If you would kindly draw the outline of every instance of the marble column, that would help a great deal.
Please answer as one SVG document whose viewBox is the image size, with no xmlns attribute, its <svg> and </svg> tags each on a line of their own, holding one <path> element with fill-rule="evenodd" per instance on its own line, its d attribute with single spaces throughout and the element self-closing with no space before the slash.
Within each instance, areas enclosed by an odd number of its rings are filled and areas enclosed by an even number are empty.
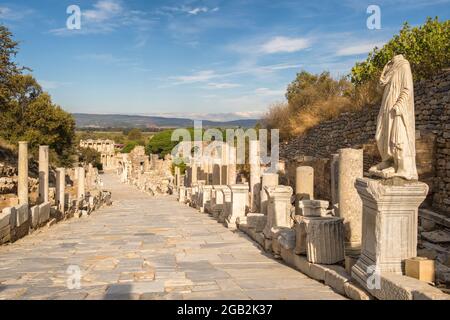
<svg viewBox="0 0 450 320">
<path fill-rule="evenodd" d="M 309 262 L 319 264 L 335 264 L 344 260 L 344 227 L 342 218 L 332 217 L 304 217 L 302 223 L 304 223 L 306 235 L 306 244 L 307 258 Z"/>
<path fill-rule="evenodd" d="M 330 168 L 331 184 L 331 200 L 332 208 L 334 209 L 335 215 L 339 215 L 338 208 L 339 210 L 339 154 L 333 154 L 331 158 Z"/>
<path fill-rule="evenodd" d="M 237 154 L 236 147 L 229 145 L 228 148 L 228 156 L 229 154 L 228 160 L 227 167 L 228 165 L 227 172 L 227 181 L 228 179 L 227 185 L 232 185 L 236 184 L 237 176 L 237 172 L 236 168 L 237 162 Z"/>
<path fill-rule="evenodd" d="M 278 174 L 268 173 L 264 173 L 262 176 L 262 185 L 260 195 L 260 202 L 261 200 L 260 206 L 261 210 L 261 214 L 267 215 L 267 211 L 268 197 L 266 190 L 265 192 L 265 187 L 274 187 L 278 185 L 279 183 L 279 178 Z"/>
<path fill-rule="evenodd" d="M 56 175 L 56 205 L 57 207 L 60 212 L 64 212 L 65 210 L 65 181 L 66 183 L 65 176 L 65 168 L 57 168 Z"/>
<path fill-rule="evenodd" d="M 45 203 L 49 201 L 49 146 L 40 146 L 39 149 L 39 203 Z"/>
<path fill-rule="evenodd" d="M 228 161 L 229 147 L 228 143 L 224 142 L 223 144 L 222 142 L 221 155 L 221 185 L 227 185 L 228 183 Z"/>
<path fill-rule="evenodd" d="M 363 177 L 363 149 L 355 149 L 347 148 L 339 150 L 339 176 L 338 180 L 339 192 L 339 217 L 344 218 L 345 232 L 345 241 L 346 255 L 353 256 L 360 254 L 362 226 L 362 202 L 355 187 L 356 180 Z"/>
<path fill-rule="evenodd" d="M 221 168 L 220 161 L 216 160 L 215 160 L 213 164 L 212 181 L 212 185 L 216 186 L 221 184 Z"/>
<path fill-rule="evenodd" d="M 250 211 L 254 213 L 259 212 L 261 184 L 261 169 L 259 148 L 260 148 L 258 140 L 249 140 L 249 151 L 250 173 Z"/>
<path fill-rule="evenodd" d="M 83 167 L 79 167 L 78 170 L 78 181 L 77 196 L 78 200 L 84 200 L 85 198 L 85 170 Z"/>
<path fill-rule="evenodd" d="M 296 183 L 295 198 L 295 202 L 296 214 L 299 215 L 301 214 L 301 209 L 300 205 L 302 200 L 314 200 L 314 168 L 307 166 L 301 166 L 296 169 Z"/>
<path fill-rule="evenodd" d="M 356 182 L 356 189 L 363 202 L 363 210 L 362 217 L 363 225 L 361 255 L 359 259 L 352 269 L 352 276 L 362 285 L 367 288 L 367 281 L 376 269 L 380 273 L 385 272 L 403 274 L 405 260 L 417 256 L 418 208 L 425 199 L 429 189 L 427 184 L 415 181 L 406 181 L 400 178 L 385 180 L 374 180 L 366 178 L 359 178 Z"/>
<path fill-rule="evenodd" d="M 29 204 L 28 185 L 28 142 L 20 141 L 19 143 L 18 160 L 18 197 L 20 205 Z"/>
<path fill-rule="evenodd" d="M 191 186 L 195 184 L 197 184 L 198 178 L 198 166 L 196 162 L 194 161 L 192 162 L 191 181 Z"/>
<path fill-rule="evenodd" d="M 236 229 L 236 219 L 244 220 L 246 215 L 246 206 L 248 194 L 248 186 L 239 184 L 230 186 L 231 190 L 231 205 L 229 214 L 225 222 L 226 226 L 230 229 Z"/>
</svg>

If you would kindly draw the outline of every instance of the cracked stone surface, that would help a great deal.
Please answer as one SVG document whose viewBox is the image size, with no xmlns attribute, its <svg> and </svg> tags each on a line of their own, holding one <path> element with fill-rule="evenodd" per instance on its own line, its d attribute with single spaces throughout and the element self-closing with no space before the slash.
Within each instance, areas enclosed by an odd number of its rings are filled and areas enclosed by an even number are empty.
<svg viewBox="0 0 450 320">
<path fill-rule="evenodd" d="M 49 228 L 45 228 L 12 244 L 0 247 L 0 299 L 62 299 L 73 300 L 88 299 L 92 300 L 105 299 L 318 299 L 346 299 L 328 287 L 273 259 L 242 233 L 230 231 L 211 217 L 176 202 L 174 197 L 152 197 L 136 190 L 131 186 L 121 184 L 116 176 L 107 174 L 103 176 L 105 188 L 113 192 L 113 207 L 105 207 L 87 217 L 62 222 Z"/>
</svg>

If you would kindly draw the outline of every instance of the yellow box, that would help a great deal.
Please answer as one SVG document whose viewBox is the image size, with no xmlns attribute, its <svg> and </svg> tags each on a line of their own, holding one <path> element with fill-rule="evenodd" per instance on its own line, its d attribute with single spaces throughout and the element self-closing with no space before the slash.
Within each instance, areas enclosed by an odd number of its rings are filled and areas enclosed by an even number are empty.
<svg viewBox="0 0 450 320">
<path fill-rule="evenodd" d="M 432 260 L 422 257 L 414 257 L 416 258 L 407 259 L 405 262 L 405 268 L 406 276 L 408 276 L 422 281 L 431 283 L 435 281 L 435 264 L 434 260 Z"/>
</svg>

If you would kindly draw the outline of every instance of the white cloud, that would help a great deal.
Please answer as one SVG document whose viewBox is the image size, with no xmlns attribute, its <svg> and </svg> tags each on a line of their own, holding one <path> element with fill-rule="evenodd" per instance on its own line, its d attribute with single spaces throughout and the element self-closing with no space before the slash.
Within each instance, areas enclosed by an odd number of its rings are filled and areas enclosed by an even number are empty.
<svg viewBox="0 0 450 320">
<path fill-rule="evenodd" d="M 219 7 L 209 8 L 204 6 L 202 7 L 179 6 L 172 7 L 166 6 L 164 6 L 157 11 L 157 13 L 164 15 L 171 15 L 177 13 L 179 13 L 191 15 L 198 15 L 202 13 L 211 13 L 219 11 L 220 9 Z"/>
<path fill-rule="evenodd" d="M 210 88 L 217 89 L 227 89 L 241 87 L 241 85 L 236 83 L 208 83 L 208 87 Z"/>
<path fill-rule="evenodd" d="M 343 47 L 337 50 L 336 55 L 339 56 L 349 56 L 366 54 L 370 52 L 376 47 L 380 48 L 385 44 L 381 42 L 378 43 L 363 43 L 356 45 Z"/>
<path fill-rule="evenodd" d="M 18 21 L 22 20 L 33 13 L 33 9 L 23 8 L 18 8 L 20 7 L 15 8 L 4 6 L 0 6 L 0 19 L 4 20 L 13 21 Z"/>
<path fill-rule="evenodd" d="M 85 19 L 89 21 L 100 22 L 111 19 L 123 12 L 123 8 L 121 2 L 117 0 L 100 0 L 93 5 L 94 9 L 82 11 L 82 15 Z"/>
<path fill-rule="evenodd" d="M 263 53 L 269 54 L 285 52 L 290 53 L 296 52 L 310 47 L 310 40 L 305 38 L 291 38 L 281 36 L 275 37 L 269 40 L 261 45 L 260 50 Z"/>
<path fill-rule="evenodd" d="M 207 13 L 209 11 L 208 8 L 204 7 L 199 7 L 197 8 L 196 8 L 188 10 L 188 13 L 192 15 L 196 15 L 200 13 Z"/>
<path fill-rule="evenodd" d="M 302 66 L 299 64 L 292 64 L 283 63 L 279 64 L 260 66 L 253 66 L 242 68 L 236 68 L 231 70 L 231 71 L 219 73 L 213 70 L 208 70 L 198 71 L 188 75 L 175 76 L 169 77 L 171 85 L 190 84 L 204 82 L 209 82 L 207 85 L 211 88 L 224 89 L 240 87 L 241 85 L 229 82 L 218 82 L 218 79 L 237 77 L 248 74 L 253 75 L 267 75 L 279 71 L 289 69 L 297 69 Z M 216 82 L 212 82 L 215 78 Z"/>
<path fill-rule="evenodd" d="M 69 30 L 65 27 L 56 28 L 49 31 L 52 35 L 61 36 L 83 35 L 96 34 L 107 34 L 122 28 L 131 28 L 136 34 L 136 47 L 138 48 L 146 45 L 149 31 L 155 22 L 155 18 L 150 17 L 147 12 L 136 10 L 131 10 L 123 5 L 123 0 L 99 0 L 94 3 L 91 9 L 82 10 L 81 30 Z"/>
<path fill-rule="evenodd" d="M 175 80 L 176 84 L 185 83 L 193 83 L 209 81 L 210 80 L 218 77 L 218 75 L 212 70 L 202 70 L 204 71 L 199 71 L 192 74 L 193 75 L 171 77 L 170 79 Z"/>
</svg>

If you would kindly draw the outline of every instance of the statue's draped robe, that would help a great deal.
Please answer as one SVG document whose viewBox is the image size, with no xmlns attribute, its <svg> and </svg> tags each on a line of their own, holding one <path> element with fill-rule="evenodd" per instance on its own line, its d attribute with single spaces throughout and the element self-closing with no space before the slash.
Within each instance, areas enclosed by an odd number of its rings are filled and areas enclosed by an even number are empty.
<svg viewBox="0 0 450 320">
<path fill-rule="evenodd" d="M 389 62 L 384 69 L 380 81 L 385 88 L 377 124 L 376 141 L 383 161 L 394 159 L 396 166 L 399 159 L 403 162 L 402 166 L 403 170 L 400 175 L 409 180 L 418 179 L 415 157 L 416 153 L 415 148 L 415 128 L 414 97 L 413 80 L 410 66 L 408 61 L 401 54 Z"/>
</svg>

